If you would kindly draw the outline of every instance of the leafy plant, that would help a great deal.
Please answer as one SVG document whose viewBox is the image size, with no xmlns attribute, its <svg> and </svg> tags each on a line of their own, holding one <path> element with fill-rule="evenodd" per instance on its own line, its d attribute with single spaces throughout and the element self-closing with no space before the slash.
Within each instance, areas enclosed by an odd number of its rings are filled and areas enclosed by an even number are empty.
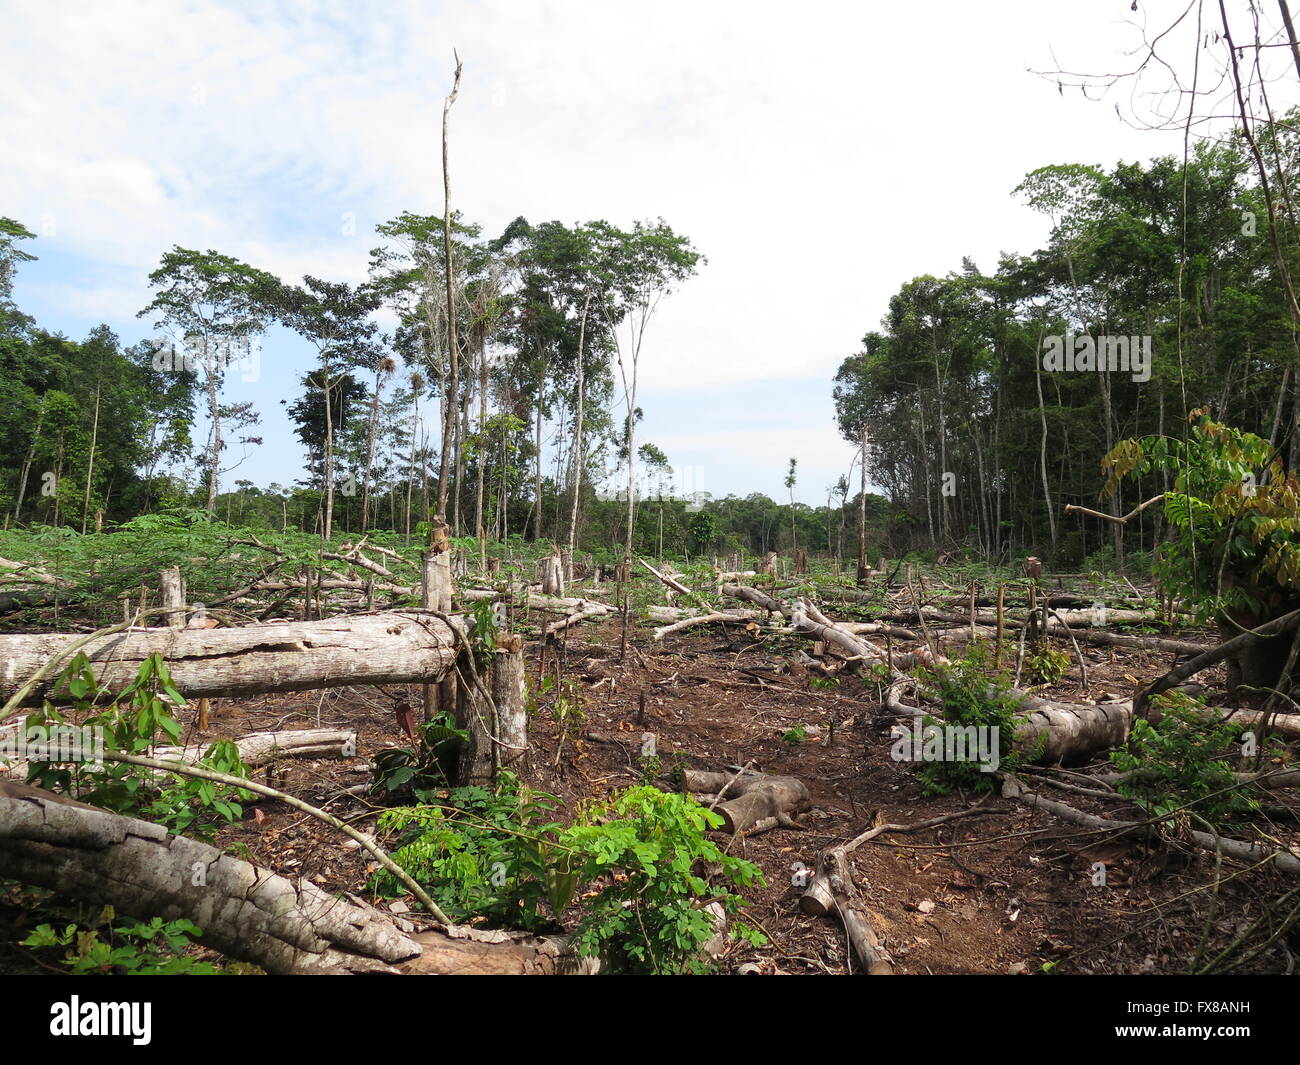
<svg viewBox="0 0 1300 1065">
<path fill-rule="evenodd" d="M 786 730 L 783 734 L 783 740 L 788 744 L 792 746 L 797 746 L 803 743 L 807 736 L 806 728 L 802 725 L 798 725 Z"/>
<path fill-rule="evenodd" d="M 965 654 L 945 666 L 937 666 L 928 672 L 927 694 L 941 703 L 946 724 L 990 729 L 998 737 L 1000 766 L 1010 771 L 1033 760 L 1033 753 L 1012 748 L 1021 697 L 1014 691 L 1007 673 L 995 670 L 987 646 L 977 642 L 969 645 Z M 957 787 L 980 794 L 992 789 L 996 775 L 981 770 L 979 763 L 973 760 L 951 760 L 925 761 L 920 770 L 926 794 L 945 794 Z M 927 716 L 926 725 L 937 723 Z"/>
<path fill-rule="evenodd" d="M 746 904 L 731 888 L 764 883 L 759 867 L 726 854 L 705 836 L 705 830 L 722 826 L 722 818 L 685 796 L 640 785 L 581 809 L 568 828 L 553 819 L 562 804 L 556 797 L 528 789 L 507 771 L 495 792 L 476 787 L 449 789 L 440 803 L 389 810 L 380 816 L 380 830 L 398 834 L 392 858 L 422 884 L 455 921 L 479 914 L 500 925 L 535 930 L 559 927 L 583 884 L 588 886 L 574 932 L 575 947 L 586 956 L 600 955 L 614 971 L 654 973 L 704 972 L 709 966 L 700 949 L 719 932 L 705 906 L 715 901 L 731 914 Z M 373 880 L 376 891 L 398 893 L 404 890 L 390 874 L 380 871 Z M 714 887 L 699 871 L 717 867 L 722 883 Z M 732 933 L 753 942 L 762 938 L 742 925 Z"/>
<path fill-rule="evenodd" d="M 82 759 L 70 762 L 32 760 L 28 767 L 28 782 L 47 789 L 74 794 L 81 800 L 120 813 L 165 825 L 174 832 L 210 836 L 216 827 L 203 814 L 215 814 L 220 822 L 232 823 L 243 817 L 240 803 L 251 798 L 251 793 L 237 787 L 116 761 L 93 762 Z M 133 682 L 105 707 L 97 702 L 103 693 L 86 656 L 78 652 L 63 671 L 41 709 L 27 716 L 24 728 L 71 725 L 103 735 L 105 750 L 146 756 L 162 737 L 172 744 L 180 741 L 183 730 L 172 709 L 185 705 L 160 654 L 144 659 Z M 248 772 L 234 743 L 220 740 L 209 746 L 196 766 L 243 778 Z"/>
<path fill-rule="evenodd" d="M 707 972 L 711 963 L 701 955 L 703 946 L 719 932 L 704 906 L 717 901 L 728 914 L 737 912 L 747 903 L 729 888 L 765 884 L 760 868 L 747 861 L 728 855 L 704 835 L 706 829 L 722 827 L 722 818 L 685 796 L 638 785 L 582 811 L 577 823 L 562 835 L 561 841 L 581 855 L 580 874 L 585 882 L 603 876 L 607 884 L 587 904 L 573 938 L 580 954 L 603 957 L 615 972 L 670 974 Z M 695 870 L 710 865 L 718 867 L 722 885 L 714 887 Z M 757 944 L 762 938 L 742 924 L 732 933 Z"/>
<path fill-rule="evenodd" d="M 1140 718 L 1134 721 L 1127 748 L 1112 752 L 1109 760 L 1116 769 L 1129 775 L 1119 784 L 1119 791 L 1153 815 L 1162 815 L 1187 805 L 1204 819 L 1214 824 L 1237 819 L 1258 809 L 1259 804 L 1235 785 L 1232 765 L 1223 759 L 1240 739 L 1241 728 L 1230 723 L 1219 723 L 1207 711 L 1203 700 L 1172 691 L 1154 698 L 1151 703 L 1162 711 L 1158 723 Z"/>
<path fill-rule="evenodd" d="M 59 960 L 73 975 L 219 975 L 229 971 L 183 953 L 202 932 L 200 928 L 184 918 L 167 922 L 158 917 L 146 922 L 113 926 L 114 915 L 113 907 L 105 907 L 100 916 L 98 928 L 83 929 L 76 923 L 68 923 L 61 932 L 46 924 L 41 924 L 21 941 L 22 945 L 40 950 L 66 948 Z"/>
<path fill-rule="evenodd" d="M 396 834 L 398 846 L 392 852 L 393 860 L 430 891 L 441 907 L 456 921 L 482 916 L 497 924 L 534 930 L 553 926 L 571 900 L 573 889 L 567 851 L 555 841 L 562 828 L 551 816 L 564 805 L 554 796 L 522 786 L 514 774 L 503 770 L 496 792 L 477 786 L 445 789 L 422 805 L 390 809 L 380 816 L 379 831 Z M 403 894 L 407 890 L 389 872 L 376 872 L 372 887 L 382 894 Z M 552 906 L 549 915 L 541 906 L 544 901 Z"/>
<path fill-rule="evenodd" d="M 1124 477 L 1141 478 L 1156 474 L 1173 475 L 1172 488 L 1163 497 L 1164 513 L 1173 533 L 1162 546 L 1152 569 L 1162 585 L 1208 617 L 1240 611 L 1261 618 L 1300 591 L 1300 481 L 1263 437 L 1214 422 L 1203 408 L 1190 413 L 1191 431 L 1186 441 L 1160 436 L 1124 440 L 1101 460 L 1110 493 Z"/>
<path fill-rule="evenodd" d="M 1026 653 L 1025 664 L 1028 676 L 1035 682 L 1048 685 L 1056 683 L 1069 673 L 1071 661 L 1067 652 L 1052 647 L 1042 642 L 1037 649 Z"/>
<path fill-rule="evenodd" d="M 388 748 L 377 753 L 373 760 L 371 792 L 381 791 L 388 798 L 413 797 L 420 802 L 427 802 L 444 790 L 455 777 L 460 752 L 468 737 L 468 732 L 455 727 L 453 716 L 447 711 L 441 711 L 431 720 L 416 727 L 417 741 L 414 746 Z"/>
</svg>

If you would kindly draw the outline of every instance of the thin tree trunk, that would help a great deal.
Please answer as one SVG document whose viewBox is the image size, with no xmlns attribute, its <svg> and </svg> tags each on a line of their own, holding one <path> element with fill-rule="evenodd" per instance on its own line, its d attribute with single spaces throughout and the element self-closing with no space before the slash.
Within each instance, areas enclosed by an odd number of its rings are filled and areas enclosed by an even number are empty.
<svg viewBox="0 0 1300 1065">
<path fill-rule="evenodd" d="M 568 547 L 571 559 L 575 550 L 580 496 L 583 477 L 584 462 L 583 443 L 585 388 L 585 328 L 592 296 L 589 292 L 586 297 L 580 323 L 580 332 L 577 362 L 577 400 L 574 443 L 574 478 L 573 495 L 570 513 Z"/>
<path fill-rule="evenodd" d="M 102 380 L 97 385 L 92 426 L 92 433 L 83 501 L 83 510 L 82 535 L 86 534 L 88 525 L 90 497 L 94 464 L 97 442 L 97 433 L 100 409 L 102 386 Z"/>
<path fill-rule="evenodd" d="M 486 433 L 488 378 L 486 352 L 486 337 L 481 335 L 479 343 L 479 367 L 478 468 L 477 472 L 475 528 L 480 550 L 480 570 L 486 570 L 484 511 L 485 474 L 487 455 L 487 446 Z"/>
<path fill-rule="evenodd" d="M 864 420 L 861 428 L 862 440 L 858 518 L 858 548 L 857 581 L 860 587 L 865 583 L 867 571 L 866 552 L 866 502 L 869 432 L 868 423 Z"/>
<path fill-rule="evenodd" d="M 457 416 L 459 367 L 454 288 L 454 266 L 451 237 L 451 220 L 448 142 L 448 118 L 450 109 L 458 95 L 462 66 L 458 56 L 454 51 L 456 61 L 453 90 L 444 103 L 442 130 L 442 160 L 444 187 L 443 231 L 449 358 L 449 371 L 442 432 L 442 453 L 440 457 L 438 495 L 438 516 L 445 521 L 449 484 L 449 454 L 452 444 L 453 423 Z"/>
<path fill-rule="evenodd" d="M 1041 427 L 1040 442 L 1040 467 L 1044 501 L 1049 523 L 1050 537 L 1053 552 L 1057 544 L 1057 535 L 1053 503 L 1050 490 L 1047 466 L 1047 451 L 1048 433 L 1042 389 L 1040 361 L 1037 353 L 1041 351 L 1044 331 L 1040 329 L 1040 336 L 1034 359 L 1036 384 Z"/>
<path fill-rule="evenodd" d="M 543 421 L 541 397 L 541 386 L 539 385 L 535 414 L 535 482 L 534 517 L 533 534 L 535 540 L 540 540 L 542 535 L 542 437 Z"/>
</svg>

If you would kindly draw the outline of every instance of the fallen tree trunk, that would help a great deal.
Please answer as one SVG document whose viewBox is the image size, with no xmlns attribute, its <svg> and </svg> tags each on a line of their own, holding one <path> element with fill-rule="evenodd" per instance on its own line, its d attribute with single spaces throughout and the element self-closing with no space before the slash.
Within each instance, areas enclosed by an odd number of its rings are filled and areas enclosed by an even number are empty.
<svg viewBox="0 0 1300 1065">
<path fill-rule="evenodd" d="M 811 797 L 805 785 L 798 778 L 754 772 L 728 773 L 686 770 L 682 774 L 683 789 L 688 792 L 703 794 L 720 802 L 715 811 L 724 818 L 725 831 L 752 835 L 778 827 L 800 828 L 793 816 L 811 808 Z"/>
<path fill-rule="evenodd" d="M 1214 853 L 1218 850 L 1226 856 L 1253 864 L 1271 859 L 1275 868 L 1291 875 L 1300 875 L 1300 852 L 1283 847 L 1276 848 L 1190 829 L 1186 836 L 1198 848 Z M 1068 822 L 1099 831 L 1111 832 L 1117 835 L 1148 827 L 1146 822 L 1121 821 L 1092 815 L 1029 791 L 1013 776 L 1005 776 L 1003 783 L 1003 797 L 1017 799 L 1032 808 L 1040 808 Z"/>
<path fill-rule="evenodd" d="M 355 730 L 308 729 L 250 733 L 234 741 L 243 763 L 250 768 L 256 768 L 282 757 L 341 757 L 348 749 L 355 753 L 357 736 Z M 197 764 L 210 746 L 210 741 L 183 746 L 160 746 L 152 749 L 151 756 L 160 760 L 175 761 L 190 765 Z M 0 750 L 17 741 L 22 724 L 0 725 Z M 9 778 L 16 778 L 26 767 L 26 761 L 18 761 L 7 768 Z M 38 746 L 37 750 L 27 749 L 28 759 L 42 757 Z M 50 760 L 60 760 L 57 741 Z M 0 758 L 0 774 L 6 771 Z"/>
<path fill-rule="evenodd" d="M 390 918 L 358 898 L 339 899 L 305 879 L 290 880 L 184 836 L 170 836 L 160 825 L 121 816 L 24 785 L 0 781 L 0 877 L 51 889 L 59 894 L 138 917 L 188 918 L 202 929 L 202 942 L 229 957 L 250 962 L 273 974 L 411 973 L 416 974 L 548 974 L 565 971 L 563 941 L 455 927 L 409 936 L 398 929 Z M 592 972 L 596 966 L 570 963 L 567 971 Z"/>
<path fill-rule="evenodd" d="M 740 612 L 734 613 L 717 612 L 685 617 L 677 621 L 654 630 L 653 637 L 654 641 L 660 641 L 666 636 L 698 625 L 729 623 L 747 624 L 753 620 L 749 615 L 755 612 Z"/>
<path fill-rule="evenodd" d="M 291 881 L 197 841 L 171 835 L 161 826 L 114 814 L 21 785 L 0 782 L 0 876 L 43 887 L 82 901 L 111 905 L 125 914 L 192 920 L 203 930 L 203 941 L 228 956 L 252 962 L 271 973 L 328 974 L 383 971 L 392 972 L 394 963 L 419 955 L 421 949 L 370 906 L 359 900 L 342 901 L 306 880 Z"/>
<path fill-rule="evenodd" d="M 243 763 L 250 768 L 260 767 L 281 757 L 342 757 L 347 749 L 355 752 L 357 737 L 356 730 L 307 729 L 284 731 L 267 731 L 248 734 L 234 741 Z M 210 746 L 208 742 L 180 747 L 156 747 L 150 755 L 157 759 L 195 764 Z"/>
<path fill-rule="evenodd" d="M 418 611 L 400 611 L 332 618 L 313 622 L 278 623 L 198 630 L 129 630 L 94 638 L 82 648 L 92 664 L 99 684 L 110 694 L 120 693 L 135 680 L 141 665 L 151 654 L 161 654 L 179 691 L 187 697 L 234 696 L 373 683 L 414 683 L 442 677 L 453 666 L 457 653 L 453 635 L 446 623 Z M 9 701 L 47 664 L 82 637 L 58 634 L 0 636 L 0 700 Z M 24 690 L 17 705 L 37 705 L 50 694 L 63 662 Z"/>
<path fill-rule="evenodd" d="M 1165 651 L 1180 654 L 1200 654 L 1211 647 L 1207 643 L 1156 636 L 1137 636 L 1110 632 L 1103 628 L 1091 626 L 1091 613 L 1077 612 L 1084 615 L 1083 620 L 1073 619 L 1070 613 L 1065 614 L 1065 624 L 1057 620 L 1050 620 L 1044 632 L 1054 635 L 1064 635 L 1071 632 L 1078 641 L 1100 645 L 1126 647 L 1137 649 Z M 970 615 L 959 615 L 927 607 L 923 608 L 925 618 L 963 626 L 970 625 Z M 975 624 L 994 628 L 997 624 L 996 615 L 976 614 Z M 1008 615 L 1003 618 L 1006 624 L 1022 625 L 1026 620 Z M 1114 612 L 1108 612 L 1108 623 Z M 903 614 L 898 617 L 909 617 L 914 615 Z"/>
<path fill-rule="evenodd" d="M 868 975 L 892 975 L 894 971 L 892 960 L 883 948 L 877 935 L 871 925 L 865 906 L 851 875 L 851 867 L 846 846 L 825 849 L 818 855 L 816 877 L 830 897 L 831 904 L 839 916 L 855 953 Z"/>
</svg>

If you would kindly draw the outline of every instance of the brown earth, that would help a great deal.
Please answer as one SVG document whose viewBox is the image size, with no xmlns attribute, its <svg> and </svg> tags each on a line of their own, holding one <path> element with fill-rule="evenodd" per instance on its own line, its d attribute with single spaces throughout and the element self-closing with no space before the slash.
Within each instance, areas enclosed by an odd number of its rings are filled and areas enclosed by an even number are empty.
<svg viewBox="0 0 1300 1065">
<path fill-rule="evenodd" d="M 882 716 L 876 687 L 851 674 L 828 684 L 795 660 L 811 644 L 788 636 L 757 639 L 739 627 L 690 630 L 659 645 L 637 638 L 622 665 L 618 660 L 618 621 L 586 625 L 548 649 L 548 670 L 558 663 L 582 685 L 584 719 L 573 729 L 555 766 L 558 727 L 545 694 L 531 723 L 532 750 L 520 773 L 529 784 L 573 804 L 639 782 L 642 733 L 654 732 L 661 764 L 717 770 L 742 766 L 801 778 L 812 792 L 813 810 L 802 818 L 804 830 L 782 829 L 730 842 L 734 852 L 761 866 L 769 886 L 746 892 L 752 904 L 744 918 L 770 936 L 768 947 L 733 946 L 722 962 L 726 971 L 754 962 L 762 973 L 841 974 L 857 969 L 837 919 L 805 917 L 798 909 L 800 869 L 814 865 L 818 851 L 882 822 L 913 823 L 968 807 L 981 799 L 957 794 L 926 796 L 912 765 L 891 759 L 890 719 Z M 852 852 L 853 875 L 898 973 L 1037 973 L 1049 962 L 1072 973 L 1174 973 L 1187 971 L 1210 920 L 1206 960 L 1230 944 L 1293 885 L 1267 871 L 1226 880 L 1213 903 L 1214 857 L 1136 837 L 1102 839 L 995 795 L 984 800 L 1001 812 L 910 835 L 885 833 Z M 257 777 L 370 829 L 378 810 L 364 799 L 338 795 L 339 789 L 367 781 L 369 759 L 383 747 L 404 745 L 392 705 L 406 694 L 418 705 L 418 690 L 369 688 L 213 701 L 211 739 L 276 728 L 351 727 L 358 729 L 358 756 L 348 759 L 288 759 Z M 247 806 L 243 823 L 223 829 L 216 840 L 283 874 L 309 877 L 328 889 L 364 892 L 370 861 L 325 825 L 271 800 Z M 1086 702 L 1105 693 L 1123 693 L 1169 669 L 1170 655 L 1088 648 L 1090 689 L 1082 694 L 1070 678 L 1049 690 L 1057 698 Z M 1239 972 L 1290 972 L 1300 940 L 1293 932 L 1254 956 Z M 1107 817 L 1140 819 L 1130 804 L 1045 789 L 1049 797 Z M 1268 828 L 1276 838 L 1296 845 L 1296 821 L 1283 819 Z M 529 677 L 536 680 L 540 643 L 528 645 Z M 1106 863 L 1107 884 L 1092 886 L 1094 862 Z M 646 702 L 645 726 L 636 723 L 642 694 Z M 801 742 L 785 733 L 800 726 L 807 731 Z"/>
</svg>

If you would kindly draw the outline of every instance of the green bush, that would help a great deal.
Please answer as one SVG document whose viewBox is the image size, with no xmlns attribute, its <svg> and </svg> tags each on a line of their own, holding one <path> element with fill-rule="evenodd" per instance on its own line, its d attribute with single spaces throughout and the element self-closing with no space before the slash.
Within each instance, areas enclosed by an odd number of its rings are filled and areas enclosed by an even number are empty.
<svg viewBox="0 0 1300 1065">
<path fill-rule="evenodd" d="M 1110 762 L 1119 771 L 1130 775 L 1119 784 L 1119 792 L 1155 816 L 1187 806 L 1213 825 L 1232 821 L 1257 810 L 1259 804 L 1235 785 L 1233 766 L 1223 759 L 1240 740 L 1241 727 L 1216 721 L 1212 713 L 1207 714 L 1204 700 L 1173 691 L 1154 698 L 1151 703 L 1162 711 L 1157 724 L 1141 718 L 1134 721 L 1127 747 L 1111 753 Z"/>
<path fill-rule="evenodd" d="M 700 951 L 718 932 L 704 906 L 714 901 L 733 914 L 747 903 L 730 889 L 765 883 L 757 866 L 726 854 L 704 834 L 724 821 L 688 797 L 641 784 L 579 810 L 573 824 L 566 827 L 552 818 L 562 804 L 556 797 L 522 787 L 513 775 L 505 773 L 496 793 L 480 788 L 449 789 L 444 804 L 393 809 L 381 815 L 380 830 L 399 834 L 393 859 L 425 887 L 455 921 L 481 915 L 502 926 L 538 930 L 572 925 L 575 947 L 583 956 L 602 956 L 609 972 L 676 974 L 707 971 L 711 964 Z M 402 893 L 401 885 L 385 871 L 375 875 L 374 887 L 382 893 Z M 755 943 L 762 938 L 740 923 L 730 933 Z M 583 885 L 588 887 L 576 918 L 566 914 Z M 720 883 L 712 884 L 701 871 L 715 866 Z"/>
</svg>

